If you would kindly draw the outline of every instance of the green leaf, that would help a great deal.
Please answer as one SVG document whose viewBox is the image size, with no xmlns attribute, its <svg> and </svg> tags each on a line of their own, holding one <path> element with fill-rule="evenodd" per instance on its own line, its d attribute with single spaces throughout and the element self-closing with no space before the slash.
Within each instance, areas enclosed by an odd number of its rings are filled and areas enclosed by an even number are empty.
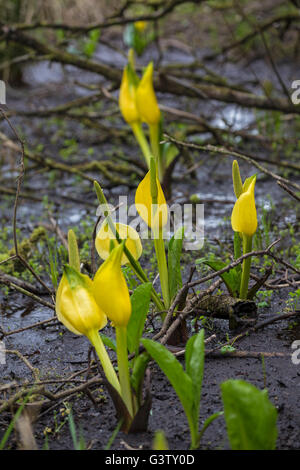
<svg viewBox="0 0 300 470">
<path fill-rule="evenodd" d="M 198 436 L 198 440 L 197 447 L 199 447 L 201 439 L 204 433 L 209 426 L 215 419 L 224 414 L 222 411 L 221 411 L 213 414 L 206 419 L 200 432 Z"/>
<path fill-rule="evenodd" d="M 170 296 L 172 300 L 182 286 L 181 268 L 180 263 L 182 253 L 182 249 L 184 234 L 184 227 L 180 227 L 176 232 L 169 242 L 168 251 L 168 264 L 169 284 Z"/>
<path fill-rule="evenodd" d="M 235 260 L 241 257 L 242 256 L 241 245 L 241 236 L 239 232 L 234 232 L 234 258 Z M 237 272 L 239 276 L 242 270 L 241 264 L 239 264 L 235 269 Z"/>
<path fill-rule="evenodd" d="M 93 55 L 97 47 L 100 36 L 100 29 L 95 29 L 91 31 L 90 31 L 88 36 L 89 36 L 88 40 L 85 42 L 84 47 L 84 54 L 89 58 L 91 58 Z"/>
<path fill-rule="evenodd" d="M 165 434 L 163 430 L 157 430 L 155 433 L 153 441 L 152 449 L 155 450 L 161 451 L 162 450 L 169 450 L 168 443 Z"/>
<path fill-rule="evenodd" d="M 67 263 L 64 267 L 64 274 L 65 274 L 70 287 L 72 290 L 75 289 L 80 286 L 86 289 L 90 289 L 90 285 L 88 281 L 88 276 L 81 273 L 69 265 Z"/>
<path fill-rule="evenodd" d="M 249 187 L 253 180 L 254 179 L 257 177 L 257 174 L 255 174 L 245 179 L 243 186 L 243 193 L 247 191 Z"/>
<path fill-rule="evenodd" d="M 116 352 L 116 345 L 115 341 L 111 338 L 102 333 L 100 333 L 100 336 L 105 346 L 106 346 Z"/>
<path fill-rule="evenodd" d="M 234 268 L 231 269 L 231 270 L 220 275 L 220 276 L 224 282 L 228 290 L 230 295 L 234 296 L 238 296 L 240 287 L 240 275 L 238 271 Z M 221 261 L 217 260 L 205 260 L 204 263 L 210 267 L 216 272 L 222 269 L 227 266 L 227 264 Z"/>
<path fill-rule="evenodd" d="M 189 339 L 186 345 L 185 358 L 186 368 L 186 372 L 192 380 L 194 392 L 194 419 L 198 421 L 202 385 L 204 370 L 204 355 L 205 351 L 204 336 L 204 329 L 203 329 L 196 335 L 195 335 Z"/>
<path fill-rule="evenodd" d="M 132 312 L 127 328 L 127 337 L 128 349 L 131 354 L 138 351 L 140 341 L 143 331 L 145 322 L 149 308 L 151 293 L 152 284 L 150 282 L 139 285 L 135 290 L 131 297 Z"/>
<path fill-rule="evenodd" d="M 162 155 L 164 163 L 164 167 L 167 168 L 169 166 L 179 153 L 179 149 L 173 144 L 172 144 L 169 142 L 164 142 L 166 143 L 162 144 Z"/>
<path fill-rule="evenodd" d="M 266 390 L 261 391 L 251 384 L 241 380 L 229 380 L 221 384 L 222 398 L 224 406 L 225 418 L 230 445 L 233 450 L 274 450 L 276 445 L 277 431 L 276 423 L 277 417 L 277 410 L 269 400 Z"/>
<path fill-rule="evenodd" d="M 134 363 L 134 364 L 131 376 L 131 383 L 132 387 L 134 390 L 139 403 L 140 404 L 142 396 L 142 386 L 146 368 L 150 359 L 150 356 L 146 353 L 144 352 L 137 357 Z"/>
<path fill-rule="evenodd" d="M 142 343 L 148 352 L 157 363 L 167 377 L 175 391 L 183 407 L 189 421 L 193 421 L 193 413 L 194 391 L 192 380 L 187 373 L 185 373 L 181 364 L 165 346 L 149 339 L 143 339 Z"/>
<path fill-rule="evenodd" d="M 69 261 L 69 265 L 75 269 L 76 270 L 80 272 L 80 259 L 77 241 L 76 236 L 73 230 L 71 228 L 68 232 L 68 243 Z"/>
</svg>

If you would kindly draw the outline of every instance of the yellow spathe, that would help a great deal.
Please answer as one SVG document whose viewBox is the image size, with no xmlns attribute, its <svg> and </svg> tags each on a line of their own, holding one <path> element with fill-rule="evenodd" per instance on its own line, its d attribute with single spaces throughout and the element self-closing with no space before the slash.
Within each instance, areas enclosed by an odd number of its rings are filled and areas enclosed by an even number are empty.
<svg viewBox="0 0 300 470">
<path fill-rule="evenodd" d="M 255 188 L 256 178 L 253 179 L 247 190 L 240 195 L 235 204 L 233 209 L 231 219 L 232 229 L 237 232 L 239 232 L 250 237 L 253 236 L 257 229 L 257 214 L 256 210 L 254 192 Z"/>
<path fill-rule="evenodd" d="M 78 335 L 83 335 L 88 336 L 91 331 L 97 331 L 103 328 L 107 323 L 107 318 L 105 314 L 97 304 L 93 295 L 92 282 L 89 277 L 78 272 L 70 266 L 66 266 L 56 294 L 56 313 L 59 320 L 72 332 Z"/>
<path fill-rule="evenodd" d="M 116 223 L 115 225 L 121 239 L 126 240 L 125 245 L 135 260 L 138 260 L 142 253 L 142 246 L 140 238 L 137 232 L 134 228 L 124 224 Z M 97 251 L 100 257 L 105 260 L 109 257 L 111 242 L 115 246 L 119 245 L 115 235 L 109 226 L 108 222 L 105 219 L 98 232 L 96 237 L 95 244 Z M 121 266 L 129 263 L 127 256 L 123 253 L 121 260 Z"/>
<path fill-rule="evenodd" d="M 109 256 L 99 268 L 95 276 L 93 283 L 93 291 L 96 301 L 99 306 L 106 314 L 109 319 L 113 322 L 114 326 L 127 326 L 129 320 L 131 315 L 131 303 L 128 288 L 123 274 L 121 268 L 121 261 L 123 253 L 123 243 L 112 250 Z"/>
<path fill-rule="evenodd" d="M 149 125 L 154 125 L 160 123 L 160 111 L 153 86 L 153 62 L 149 63 L 137 88 L 136 93 L 136 103 L 139 114 L 141 120 Z"/>
<path fill-rule="evenodd" d="M 136 89 L 134 84 L 130 84 L 128 70 L 126 66 L 123 73 L 119 96 L 119 107 L 125 121 L 129 124 L 135 123 L 140 121 L 140 118 L 136 102 Z"/>
<path fill-rule="evenodd" d="M 168 210 L 164 194 L 159 181 L 158 177 L 156 178 L 157 188 L 157 204 L 152 207 L 151 182 L 150 169 L 144 178 L 140 183 L 136 191 L 135 200 L 136 209 L 141 217 L 147 224 L 147 225 L 153 229 L 162 228 L 167 224 L 168 218 Z"/>
</svg>

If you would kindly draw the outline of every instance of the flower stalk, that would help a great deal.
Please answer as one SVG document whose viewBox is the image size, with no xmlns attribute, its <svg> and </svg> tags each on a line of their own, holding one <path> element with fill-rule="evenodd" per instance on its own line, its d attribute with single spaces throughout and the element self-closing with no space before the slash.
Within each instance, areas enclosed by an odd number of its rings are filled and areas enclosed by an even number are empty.
<svg viewBox="0 0 300 470">
<path fill-rule="evenodd" d="M 147 164 L 148 170 L 150 167 L 150 159 L 152 155 L 151 151 L 144 133 L 140 122 L 134 122 L 130 124 L 135 137 L 141 149 Z"/>
<path fill-rule="evenodd" d="M 120 394 L 128 410 L 129 414 L 133 417 L 133 409 L 131 387 L 130 383 L 129 368 L 128 358 L 127 341 L 127 326 L 116 326 L 116 332 L 117 354 L 117 358 L 121 390 Z"/>
<path fill-rule="evenodd" d="M 92 330 L 86 335 L 95 349 L 104 371 L 106 378 L 121 396 L 121 390 L 120 383 L 117 376 L 101 338 L 97 330 Z"/>
<path fill-rule="evenodd" d="M 152 220 L 156 220 L 157 210 L 158 214 L 159 220 L 153 224 L 154 242 L 158 265 L 161 286 L 165 307 L 167 310 L 170 305 L 169 280 L 168 273 L 168 269 L 165 250 L 163 237 L 162 218 L 162 214 L 158 205 L 158 196 L 157 177 L 157 173 L 155 161 L 152 156 L 150 163 L 150 179 L 151 181 L 150 186 L 152 202 L 152 210 L 155 211 L 151 216 Z"/>
<path fill-rule="evenodd" d="M 159 133 L 160 135 L 159 128 L 159 124 L 155 123 L 156 124 L 150 124 L 149 127 L 150 140 L 152 152 L 155 159 L 156 164 L 158 173 L 159 180 L 162 181 L 164 173 L 164 169 L 163 162 L 161 157 L 160 140 Z"/>
<path fill-rule="evenodd" d="M 248 288 L 250 276 L 251 261 L 251 257 L 249 256 L 243 260 L 242 275 L 241 279 L 240 294 L 240 298 L 243 299 L 247 299 L 248 292 Z M 251 252 L 252 248 L 252 236 L 250 236 L 243 234 L 243 253 L 244 255 Z"/>
</svg>

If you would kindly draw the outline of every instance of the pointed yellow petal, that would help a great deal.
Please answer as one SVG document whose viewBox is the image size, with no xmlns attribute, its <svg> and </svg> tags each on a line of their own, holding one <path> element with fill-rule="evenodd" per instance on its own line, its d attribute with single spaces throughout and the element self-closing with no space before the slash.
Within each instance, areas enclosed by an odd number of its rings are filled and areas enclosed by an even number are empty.
<svg viewBox="0 0 300 470">
<path fill-rule="evenodd" d="M 137 88 L 136 95 L 136 102 L 139 113 L 141 120 L 149 125 L 158 124 L 160 121 L 160 111 L 153 86 L 153 63 L 151 62 L 147 67 L 141 80 Z"/>
<path fill-rule="evenodd" d="M 138 234 L 134 228 L 124 224 L 116 223 L 115 225 L 121 239 L 126 240 L 125 245 L 135 260 L 138 260 L 142 253 L 142 246 L 140 238 Z M 111 241 L 116 247 L 118 243 L 116 239 L 115 235 L 110 228 L 106 219 L 102 224 L 96 238 L 95 243 L 96 248 L 99 255 L 104 261 L 109 257 L 110 251 L 110 247 Z M 129 263 L 127 256 L 123 253 L 121 260 L 121 266 Z"/>
<path fill-rule="evenodd" d="M 147 225 L 153 229 L 158 227 L 160 228 L 164 227 L 167 223 L 168 219 L 168 210 L 164 194 L 162 189 L 158 178 L 156 179 L 158 192 L 157 195 L 157 207 L 152 207 L 151 186 L 151 179 L 150 172 L 149 170 L 144 178 L 140 183 L 136 191 L 135 200 L 136 209 L 141 217 L 147 224 Z"/>
<path fill-rule="evenodd" d="M 114 248 L 105 262 L 101 265 L 96 274 L 93 283 L 93 289 L 94 295 L 99 306 L 106 314 L 115 326 L 127 326 L 131 313 L 131 303 L 128 288 L 123 274 L 121 268 L 121 261 L 123 253 L 123 243 Z"/>
<path fill-rule="evenodd" d="M 248 236 L 253 236 L 257 229 L 257 216 L 255 203 L 254 192 L 256 179 L 254 178 L 249 187 L 247 191 L 241 194 L 241 195 L 237 200 L 233 209 L 231 219 L 232 227 L 234 231 L 242 233 Z"/>
<path fill-rule="evenodd" d="M 125 67 L 123 74 L 120 90 L 119 99 L 119 106 L 122 114 L 125 121 L 130 124 L 134 122 L 140 121 L 140 118 L 136 103 L 136 89 L 134 85 L 129 83 L 129 79 L 127 67 Z"/>
<path fill-rule="evenodd" d="M 76 270 L 68 266 L 69 273 L 69 277 L 64 273 L 58 288 L 56 298 L 56 313 L 59 320 L 72 332 L 79 335 L 88 335 L 91 330 L 100 330 L 107 324 L 107 317 L 97 304 L 92 292 L 92 282 L 88 277 L 76 271 Z"/>
</svg>

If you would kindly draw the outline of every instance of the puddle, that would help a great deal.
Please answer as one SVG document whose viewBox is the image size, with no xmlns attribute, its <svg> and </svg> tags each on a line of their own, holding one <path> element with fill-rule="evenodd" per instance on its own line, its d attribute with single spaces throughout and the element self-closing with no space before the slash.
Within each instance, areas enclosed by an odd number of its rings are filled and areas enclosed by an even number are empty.
<svg viewBox="0 0 300 470">
<path fill-rule="evenodd" d="M 46 61 L 42 61 L 35 64 L 26 65 L 23 69 L 23 75 L 24 83 L 32 87 L 37 86 L 48 84 L 57 83 L 61 83 L 64 78 L 64 74 L 63 67 L 59 64 L 54 62 Z"/>
<path fill-rule="evenodd" d="M 231 130 L 236 131 L 241 130 L 245 128 L 251 124 L 255 119 L 253 111 L 233 105 L 229 105 L 220 110 L 220 115 L 213 119 L 211 123 L 212 125 L 221 129 L 225 129 L 229 127 Z M 256 129 L 253 133 L 259 133 Z"/>
</svg>

